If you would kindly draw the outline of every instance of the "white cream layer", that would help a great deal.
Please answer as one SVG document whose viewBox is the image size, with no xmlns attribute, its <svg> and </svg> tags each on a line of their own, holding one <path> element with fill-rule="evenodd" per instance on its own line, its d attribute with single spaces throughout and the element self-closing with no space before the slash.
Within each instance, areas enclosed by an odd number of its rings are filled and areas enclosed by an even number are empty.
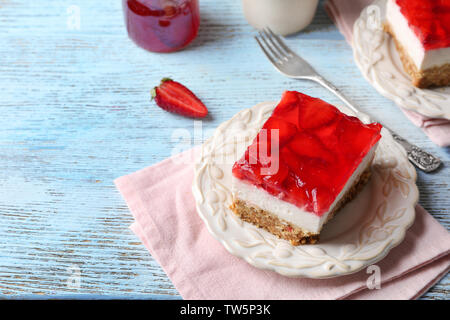
<svg viewBox="0 0 450 320">
<path fill-rule="evenodd" d="M 395 36 L 414 63 L 419 71 L 450 63 L 450 47 L 446 48 L 436 49 L 426 51 L 421 42 L 414 32 L 409 26 L 408 22 L 401 12 L 399 7 L 394 0 L 388 0 L 386 12 L 386 17 L 391 29 Z"/>
<path fill-rule="evenodd" d="M 276 215 L 281 219 L 288 221 L 289 223 L 312 233 L 319 233 L 330 214 L 341 198 L 345 195 L 368 166 L 372 162 L 377 145 L 375 145 L 366 156 L 354 172 L 332 204 L 327 212 L 320 217 L 313 213 L 302 209 L 288 202 L 282 200 L 270 194 L 264 190 L 249 183 L 236 178 L 233 175 L 232 182 L 232 190 L 234 198 L 242 200 L 263 210 L 268 211 Z"/>
</svg>

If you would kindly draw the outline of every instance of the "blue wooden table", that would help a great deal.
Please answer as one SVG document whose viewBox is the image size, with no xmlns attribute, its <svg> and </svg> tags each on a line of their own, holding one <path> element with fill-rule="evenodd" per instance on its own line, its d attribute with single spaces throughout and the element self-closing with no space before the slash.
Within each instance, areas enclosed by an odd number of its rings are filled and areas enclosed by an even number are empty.
<svg viewBox="0 0 450 320">
<path fill-rule="evenodd" d="M 201 28 L 198 38 L 184 51 L 171 54 L 152 54 L 138 48 L 128 39 L 124 26 L 120 1 L 63 0 L 46 2 L 21 0 L 0 0 L 0 111 L 0 273 L 0 297 L 26 298 L 53 297 L 178 298 L 178 293 L 163 271 L 128 228 L 133 219 L 113 183 L 115 178 L 155 163 L 169 156 L 178 141 L 171 138 L 175 129 L 184 128 L 193 131 L 194 121 L 162 111 L 150 102 L 149 90 L 164 77 L 169 76 L 187 85 L 200 96 L 210 110 L 211 118 L 203 123 L 203 129 L 211 130 L 240 110 L 266 100 L 276 100 L 285 89 L 293 89 L 337 103 L 336 97 L 314 84 L 287 79 L 274 71 L 253 40 L 254 30 L 244 21 L 239 0 L 223 1 L 201 0 Z M 289 38 L 287 42 L 314 65 L 319 72 L 336 84 L 364 110 L 381 118 L 388 125 L 413 142 L 433 152 L 444 160 L 446 166 L 434 174 L 419 173 L 420 202 L 444 227 L 449 228 L 448 209 L 450 205 L 450 150 L 436 146 L 417 128 L 412 125 L 392 102 L 382 97 L 364 80 L 352 59 L 352 50 L 326 15 L 322 3 L 312 25 L 304 32 Z M 450 299 L 450 279 L 448 275 L 422 297 L 428 299 Z"/>
</svg>

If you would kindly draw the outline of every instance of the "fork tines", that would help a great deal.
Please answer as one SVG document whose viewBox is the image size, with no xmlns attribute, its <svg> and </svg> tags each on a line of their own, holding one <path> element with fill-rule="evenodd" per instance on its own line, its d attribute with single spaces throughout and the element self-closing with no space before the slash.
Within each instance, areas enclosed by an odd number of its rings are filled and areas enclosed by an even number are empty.
<svg viewBox="0 0 450 320">
<path fill-rule="evenodd" d="M 273 63 L 283 63 L 283 59 L 285 61 L 294 54 L 289 48 L 283 41 L 280 36 L 274 33 L 270 28 L 266 27 L 261 31 L 258 32 L 259 36 L 255 36 L 255 38 L 261 48 L 269 60 Z"/>
</svg>

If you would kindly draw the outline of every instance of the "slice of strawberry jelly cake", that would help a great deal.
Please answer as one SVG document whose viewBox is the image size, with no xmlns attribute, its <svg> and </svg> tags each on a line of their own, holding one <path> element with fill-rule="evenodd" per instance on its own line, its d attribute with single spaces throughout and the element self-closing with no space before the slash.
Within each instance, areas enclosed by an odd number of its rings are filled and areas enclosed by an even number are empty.
<svg viewBox="0 0 450 320">
<path fill-rule="evenodd" d="M 426 88 L 432 86 L 446 86 L 450 85 L 450 0 L 388 0 L 386 7 L 386 20 L 384 24 L 384 29 L 393 36 L 396 48 L 400 56 L 405 71 L 411 76 L 413 85 L 420 88 Z"/>
<path fill-rule="evenodd" d="M 342 113 L 335 107 L 319 99 L 294 91 L 286 91 L 275 109 L 241 159 L 234 164 L 232 171 L 232 184 L 233 202 L 231 209 L 241 219 L 266 230 L 280 238 L 290 241 L 292 245 L 314 243 L 318 241 L 320 232 L 323 226 L 338 210 L 355 197 L 369 179 L 371 174 L 371 165 L 377 144 L 381 136 L 381 125 L 377 123 L 364 124 L 357 118 Z"/>
</svg>

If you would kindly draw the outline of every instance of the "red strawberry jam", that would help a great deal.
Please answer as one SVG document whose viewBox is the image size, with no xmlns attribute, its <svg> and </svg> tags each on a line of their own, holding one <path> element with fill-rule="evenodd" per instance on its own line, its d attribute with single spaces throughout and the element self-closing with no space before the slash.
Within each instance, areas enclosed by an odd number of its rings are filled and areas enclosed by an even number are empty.
<svg viewBox="0 0 450 320">
<path fill-rule="evenodd" d="M 408 22 L 410 27 L 423 44 L 425 50 L 430 50 L 450 47 L 450 0 L 395 0 L 400 9 L 401 12 Z"/>
<path fill-rule="evenodd" d="M 182 49 L 186 46 L 196 37 L 200 24 L 199 5 L 198 0 L 122 0 L 126 26 L 130 38 L 139 46 L 151 52 L 171 52 Z"/>
<path fill-rule="evenodd" d="M 263 189 L 272 195 L 315 214 L 321 216 L 326 212 L 344 187 L 350 177 L 370 150 L 380 138 L 381 125 L 376 123 L 365 125 L 357 118 L 343 114 L 335 107 L 319 99 L 294 91 L 286 91 L 283 95 L 282 99 L 262 128 L 260 132 L 242 158 L 233 165 L 233 174 L 236 178 L 246 181 Z M 270 139 L 277 128 L 278 140 Z M 279 165 L 273 166 L 275 160 Z M 268 168 L 278 168 L 272 171 Z M 272 150 L 279 151 L 272 154 Z M 274 149 L 272 143 L 276 144 Z"/>
</svg>

